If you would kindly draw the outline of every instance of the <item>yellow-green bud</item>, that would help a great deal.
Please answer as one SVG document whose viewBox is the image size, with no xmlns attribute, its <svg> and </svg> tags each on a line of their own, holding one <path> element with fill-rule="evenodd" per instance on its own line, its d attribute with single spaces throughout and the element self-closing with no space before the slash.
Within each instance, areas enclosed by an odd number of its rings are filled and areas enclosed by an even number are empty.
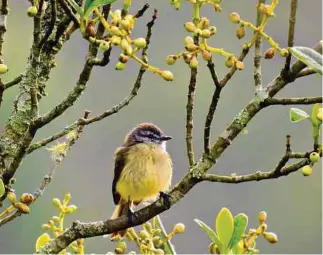
<svg viewBox="0 0 323 255">
<path fill-rule="evenodd" d="M 302 168 L 302 173 L 304 176 L 308 176 L 312 175 L 312 167 L 309 165 L 307 165 Z"/>
<path fill-rule="evenodd" d="M 161 229 L 154 229 L 153 232 L 153 236 L 157 236 L 161 234 L 162 233 Z"/>
<path fill-rule="evenodd" d="M 240 15 L 236 12 L 232 12 L 229 16 L 229 20 L 233 23 L 239 23 L 240 21 Z"/>
<path fill-rule="evenodd" d="M 267 218 L 267 213 L 265 211 L 261 211 L 258 215 L 258 218 L 261 223 L 265 222 Z"/>
<path fill-rule="evenodd" d="M 48 230 L 52 228 L 51 227 L 49 224 L 42 224 L 41 228 L 44 230 Z"/>
<path fill-rule="evenodd" d="M 209 253 L 212 254 L 218 254 L 217 251 L 217 245 L 214 243 L 210 243 L 209 247 L 208 245 L 209 251 Z"/>
<path fill-rule="evenodd" d="M 236 61 L 235 64 L 236 68 L 239 70 L 243 70 L 244 68 L 244 63 L 240 61 Z"/>
<path fill-rule="evenodd" d="M 61 208 L 62 206 L 61 202 L 58 198 L 54 198 L 53 200 L 53 204 L 58 208 Z"/>
<path fill-rule="evenodd" d="M 121 32 L 119 28 L 115 26 L 113 26 L 110 28 L 110 32 L 112 35 L 119 36 L 121 35 Z"/>
<path fill-rule="evenodd" d="M 123 28 L 126 30 L 130 30 L 130 21 L 127 19 L 123 19 L 123 21 L 122 19 L 120 23 L 122 27 Z"/>
<path fill-rule="evenodd" d="M 4 64 L 0 64 L 0 74 L 4 74 L 8 71 L 8 67 Z"/>
<path fill-rule="evenodd" d="M 276 234 L 271 232 L 264 232 L 263 235 L 266 240 L 270 243 L 276 243 L 278 242 L 278 238 Z"/>
<path fill-rule="evenodd" d="M 76 207 L 78 206 L 72 205 L 71 205 L 67 207 L 65 213 L 68 214 L 75 212 L 78 208 Z"/>
<path fill-rule="evenodd" d="M 124 50 L 127 55 L 131 55 L 132 53 L 132 48 L 126 39 L 122 39 L 121 41 L 121 45 L 120 45 L 123 50 Z"/>
<path fill-rule="evenodd" d="M 236 35 L 238 39 L 242 39 L 245 35 L 246 31 L 245 33 L 245 29 L 243 25 L 242 25 L 238 27 L 236 31 Z"/>
<path fill-rule="evenodd" d="M 57 216 L 53 216 L 52 219 L 54 222 L 59 222 L 60 220 L 61 219 Z"/>
<path fill-rule="evenodd" d="M 276 50 L 275 48 L 269 48 L 265 53 L 265 57 L 263 58 L 267 59 L 271 59 L 275 56 Z"/>
<path fill-rule="evenodd" d="M 106 41 L 102 40 L 104 41 L 101 41 L 100 45 L 99 43 L 99 47 L 103 50 L 108 50 L 110 47 L 110 43 Z"/>
<path fill-rule="evenodd" d="M 125 64 L 121 62 L 117 62 L 116 67 L 115 65 L 115 69 L 120 71 L 125 69 L 126 65 Z"/>
<path fill-rule="evenodd" d="M 226 67 L 230 68 L 233 67 L 234 63 L 236 62 L 234 61 L 232 56 L 230 56 L 226 59 L 225 63 Z"/>
<path fill-rule="evenodd" d="M 139 230 L 139 237 L 143 239 L 149 238 L 150 237 L 149 233 L 145 230 L 141 230 L 140 232 Z"/>
<path fill-rule="evenodd" d="M 115 248 L 115 253 L 118 254 L 124 254 L 124 251 L 120 248 Z"/>
<path fill-rule="evenodd" d="M 25 214 L 28 214 L 30 212 L 30 208 L 28 207 L 29 206 L 21 202 L 18 202 L 14 204 L 15 209 L 16 208 L 21 212 Z"/>
<path fill-rule="evenodd" d="M 27 11 L 27 15 L 30 17 L 33 17 L 37 14 L 38 10 L 36 6 L 32 6 L 30 7 L 29 7 Z"/>
<path fill-rule="evenodd" d="M 214 4 L 214 11 L 217 12 L 221 12 L 222 10 L 222 9 L 219 4 Z"/>
<path fill-rule="evenodd" d="M 23 193 L 21 196 L 20 200 L 21 202 L 26 204 L 29 205 L 32 201 L 33 203 L 34 197 L 32 194 L 27 193 Z"/>
<path fill-rule="evenodd" d="M 211 33 L 209 29 L 203 29 L 202 32 L 202 34 L 201 34 L 203 38 L 210 38 L 211 37 Z"/>
<path fill-rule="evenodd" d="M 185 46 L 190 44 L 194 44 L 194 41 L 192 37 L 188 36 L 184 39 L 184 42 Z"/>
<path fill-rule="evenodd" d="M 112 36 L 110 40 L 111 43 L 116 46 L 119 45 L 120 45 L 121 42 L 121 38 L 116 36 Z"/>
<path fill-rule="evenodd" d="M 267 229 L 267 224 L 266 223 L 262 223 L 257 229 L 256 232 L 258 235 L 263 234 Z"/>
<path fill-rule="evenodd" d="M 207 29 L 209 27 L 210 23 L 209 19 L 205 17 L 202 17 L 200 20 L 199 24 L 198 25 L 199 28 L 202 29 Z"/>
<path fill-rule="evenodd" d="M 198 46 L 194 44 L 187 44 L 185 48 L 187 48 L 185 49 L 191 52 L 195 51 L 199 49 L 199 46 Z"/>
<path fill-rule="evenodd" d="M 184 232 L 185 230 L 185 225 L 182 223 L 178 223 L 174 226 L 173 233 L 175 234 L 179 234 Z"/>
<path fill-rule="evenodd" d="M 13 192 L 8 192 L 7 194 L 7 198 L 9 202 L 13 204 L 14 203 L 16 202 L 16 194 Z"/>
<path fill-rule="evenodd" d="M 122 249 L 124 253 L 126 251 L 127 247 L 127 246 L 126 242 L 122 241 L 117 243 L 117 247 Z"/>
<path fill-rule="evenodd" d="M 160 236 L 154 236 L 152 240 L 154 245 L 156 246 L 159 242 L 161 240 Z"/>
<path fill-rule="evenodd" d="M 309 158 L 311 162 L 311 163 L 315 163 L 319 161 L 320 159 L 320 155 L 316 152 L 311 152 L 309 156 Z"/>
<path fill-rule="evenodd" d="M 189 64 L 190 68 L 197 68 L 198 66 L 198 61 L 196 57 L 194 56 L 193 56 Z"/>
<path fill-rule="evenodd" d="M 280 56 L 283 57 L 287 57 L 289 55 L 289 51 L 286 49 L 284 48 L 280 50 Z"/>
<path fill-rule="evenodd" d="M 150 222 L 147 222 L 143 224 L 143 228 L 149 233 L 151 234 L 153 230 L 152 226 Z"/>
<path fill-rule="evenodd" d="M 188 22 L 184 24 L 185 29 L 189 32 L 195 32 L 197 28 L 196 28 L 195 24 L 191 22 Z"/>
<path fill-rule="evenodd" d="M 201 36 L 202 32 L 202 30 L 200 29 L 196 29 L 194 33 L 196 36 Z"/>
<path fill-rule="evenodd" d="M 322 122 L 322 108 L 319 108 L 317 113 L 316 117 L 318 121 Z"/>
<path fill-rule="evenodd" d="M 176 62 L 177 58 L 177 56 L 175 55 L 169 55 L 168 57 L 167 55 L 166 61 L 168 65 L 172 65 Z"/>
<path fill-rule="evenodd" d="M 215 34 L 216 34 L 217 30 L 218 29 L 214 26 L 210 26 L 212 27 L 209 27 L 209 31 L 211 32 L 211 36 Z"/>
<path fill-rule="evenodd" d="M 211 60 L 212 56 L 212 55 L 209 51 L 205 50 L 202 50 L 202 55 L 203 59 L 207 61 Z"/>
<path fill-rule="evenodd" d="M 147 44 L 146 40 L 144 39 L 146 38 L 138 38 L 133 41 L 134 45 L 138 47 L 139 48 L 145 48 Z"/>
<path fill-rule="evenodd" d="M 154 254 L 165 254 L 165 252 L 161 249 L 155 249 L 153 250 Z"/>
<path fill-rule="evenodd" d="M 174 78 L 172 73 L 169 71 L 162 71 L 161 74 L 162 78 L 166 80 L 167 81 L 173 81 Z"/>
</svg>

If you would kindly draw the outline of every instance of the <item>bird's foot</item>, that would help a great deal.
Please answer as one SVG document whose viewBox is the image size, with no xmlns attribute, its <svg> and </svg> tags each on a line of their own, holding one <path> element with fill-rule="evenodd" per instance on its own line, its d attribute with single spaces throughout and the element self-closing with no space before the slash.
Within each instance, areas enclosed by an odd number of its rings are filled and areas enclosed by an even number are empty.
<svg viewBox="0 0 323 255">
<path fill-rule="evenodd" d="M 164 199 L 163 200 L 163 203 L 168 210 L 171 206 L 170 197 L 170 195 L 166 193 L 161 191 L 159 194 L 160 194 L 160 198 Z"/>
</svg>

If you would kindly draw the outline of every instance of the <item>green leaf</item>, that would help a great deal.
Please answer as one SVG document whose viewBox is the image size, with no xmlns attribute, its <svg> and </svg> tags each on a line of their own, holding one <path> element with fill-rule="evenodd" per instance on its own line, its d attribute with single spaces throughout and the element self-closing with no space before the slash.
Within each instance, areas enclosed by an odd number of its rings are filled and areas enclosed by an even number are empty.
<svg viewBox="0 0 323 255">
<path fill-rule="evenodd" d="M 291 108 L 290 111 L 290 120 L 293 124 L 294 123 L 301 121 L 305 119 L 310 118 L 310 116 L 304 111 L 300 109 L 296 108 Z"/>
<path fill-rule="evenodd" d="M 101 6 L 113 3 L 117 1 L 118 0 L 86 0 L 84 7 L 84 17 L 87 18 L 89 17 L 93 10 Z"/>
<path fill-rule="evenodd" d="M 244 234 L 248 224 L 248 216 L 243 213 L 239 213 L 241 214 L 236 215 L 234 219 L 234 231 L 232 237 L 230 241 L 229 246 L 230 249 L 236 246 L 241 239 L 242 235 Z"/>
<path fill-rule="evenodd" d="M 290 47 L 292 48 L 288 48 L 288 49 L 294 57 L 306 64 L 307 66 L 311 68 L 316 72 L 322 75 L 322 67 L 323 59 L 322 55 L 310 48 L 304 47 Z"/>
<path fill-rule="evenodd" d="M 167 235 L 164 227 L 160 218 L 158 214 L 157 216 L 153 218 L 153 228 L 156 229 L 160 229 L 162 231 L 160 235 L 162 239 L 167 239 Z M 177 254 L 175 250 L 175 248 L 173 244 L 172 244 L 170 240 L 164 242 L 163 247 L 164 252 L 165 250 L 165 254 Z"/>
<path fill-rule="evenodd" d="M 226 248 L 230 247 L 228 246 L 232 237 L 234 229 L 234 220 L 232 214 L 229 209 L 224 207 L 221 210 L 218 214 L 216 218 L 216 222 L 215 223 L 217 235 Z"/>
<path fill-rule="evenodd" d="M 40 248 L 49 242 L 51 239 L 49 235 L 50 234 L 44 233 L 42 235 L 38 237 L 36 241 L 35 248 L 36 252 L 39 252 Z"/>
<path fill-rule="evenodd" d="M 5 186 L 1 178 L 0 181 L 0 197 L 2 197 L 5 193 Z"/>
<path fill-rule="evenodd" d="M 200 220 L 198 219 L 194 219 L 194 220 L 206 233 L 212 242 L 214 242 L 217 246 L 220 251 L 222 255 L 223 248 L 223 244 L 220 240 L 216 234 L 210 227 Z"/>
</svg>

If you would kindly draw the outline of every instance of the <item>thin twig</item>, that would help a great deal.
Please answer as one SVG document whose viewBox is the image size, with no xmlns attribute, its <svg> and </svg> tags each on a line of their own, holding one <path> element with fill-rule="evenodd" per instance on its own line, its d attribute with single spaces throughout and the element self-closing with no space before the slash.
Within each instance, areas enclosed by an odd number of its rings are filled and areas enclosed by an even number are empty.
<svg viewBox="0 0 323 255">
<path fill-rule="evenodd" d="M 298 73 L 296 77 L 299 78 L 310 75 L 316 73 L 312 68 L 307 68 L 309 67 L 305 68 L 301 71 Z"/>
<path fill-rule="evenodd" d="M 77 27 L 75 28 L 79 27 L 80 22 L 79 21 L 79 20 L 73 12 L 72 10 L 65 1 L 66 0 L 58 0 L 64 11 L 71 19 L 74 23 L 74 25 Z"/>
<path fill-rule="evenodd" d="M 22 80 L 23 76 L 22 74 L 20 75 L 12 80 L 13 81 L 8 82 L 4 84 L 4 90 L 5 90 L 13 86 L 19 84 Z"/>
<path fill-rule="evenodd" d="M 76 121 L 62 130 L 51 136 L 41 140 L 33 144 L 27 149 L 27 155 L 35 150 L 47 145 L 51 142 L 56 140 L 70 132 L 77 126 L 84 126 L 101 120 L 107 117 L 116 113 L 123 108 L 129 104 L 131 100 L 133 100 L 137 95 L 142 83 L 142 79 L 144 74 L 147 70 L 145 68 L 141 68 L 137 76 L 136 80 L 130 93 L 125 99 L 118 104 L 114 106 L 110 109 L 96 116 L 89 119 L 80 119 Z M 143 61 L 146 61 L 147 55 L 147 49 L 149 45 L 152 34 L 152 28 L 157 17 L 157 10 L 155 10 L 151 21 L 147 23 L 147 34 L 146 38 L 147 44 L 145 48 L 143 49 L 142 54 Z"/>
<path fill-rule="evenodd" d="M 209 150 L 210 132 L 211 126 L 217 106 L 220 96 L 221 91 L 223 87 L 220 84 L 216 73 L 215 70 L 214 64 L 212 60 L 210 60 L 207 65 L 209 69 L 215 88 L 215 90 L 213 94 L 212 100 L 210 104 L 204 127 L 204 150 L 206 154 L 208 154 L 210 149 Z"/>
<path fill-rule="evenodd" d="M 47 41 L 52 33 L 54 29 L 57 16 L 57 4 L 56 0 L 50 0 L 51 8 L 51 17 L 50 22 L 47 28 L 47 30 L 45 34 L 41 40 L 40 41 L 38 47 L 40 51 L 41 51 L 44 45 Z"/>
<path fill-rule="evenodd" d="M 261 65 L 261 61 L 262 41 L 262 37 L 259 33 L 255 31 L 254 34 L 256 37 L 255 42 L 255 46 L 254 65 L 254 75 L 255 89 L 257 95 L 258 91 L 262 89 L 262 84 Z M 263 16 L 263 14 L 259 11 L 257 11 L 257 15 L 256 26 L 259 27 L 262 22 Z M 258 0 L 258 6 L 265 3 L 265 0 Z"/>
<path fill-rule="evenodd" d="M 234 65 L 230 70 L 220 81 L 221 86 L 224 87 L 227 83 L 230 80 L 237 70 L 236 65 Z M 242 51 L 238 59 L 239 61 L 243 61 L 245 57 L 246 57 L 249 52 L 250 48 L 248 47 L 244 47 L 242 50 Z"/>
<path fill-rule="evenodd" d="M 290 5 L 290 11 L 289 22 L 288 41 L 288 47 L 292 47 L 294 44 L 294 37 L 296 20 L 296 16 L 298 0 L 291 0 Z M 283 73 L 288 73 L 289 71 L 291 60 L 291 54 L 289 54 L 286 59 L 285 65 L 284 68 Z"/>
<path fill-rule="evenodd" d="M 9 0 L 1 0 L 0 15 L 0 64 L 3 64 L 2 53 L 2 49 L 4 41 L 5 34 L 7 30 L 7 16 L 9 12 L 8 1 Z M 5 90 L 5 86 L 2 81 L 1 76 L 0 77 L 0 108 L 1 106 L 2 101 L 4 90 Z"/>
<path fill-rule="evenodd" d="M 7 30 L 7 16 L 9 12 L 8 1 L 9 0 L 1 0 L 0 15 L 0 60 L 2 56 L 2 50 L 3 44 L 5 40 L 4 39 L 5 34 Z"/>
<path fill-rule="evenodd" d="M 264 106 L 277 105 L 305 105 L 309 104 L 322 103 L 322 97 L 302 97 L 298 98 L 268 98 L 264 100 L 263 104 Z"/>
<path fill-rule="evenodd" d="M 128 215 L 124 215 L 117 219 L 87 223 L 76 221 L 65 232 L 42 247 L 40 253 L 57 253 L 66 247 L 75 240 L 79 238 L 86 238 L 108 234 L 142 224 L 147 221 L 170 208 L 179 201 L 198 183 L 202 181 L 202 175 L 204 180 L 217 181 L 236 183 L 237 178 L 232 180 L 232 176 L 204 175 L 210 168 L 214 166 L 216 161 L 224 152 L 243 129 L 256 115 L 262 108 L 257 100 L 254 99 L 239 113 L 222 133 L 218 140 L 211 146 L 211 152 L 210 157 L 214 157 L 211 161 L 209 157 L 201 157 L 185 176 L 175 186 L 169 193 L 169 203 L 165 204 L 161 198 L 150 205 L 140 210 L 135 212 L 130 225 Z M 308 163 L 308 158 L 292 165 L 284 167 L 281 172 L 281 177 L 295 171 Z M 291 82 L 291 79 L 287 80 L 274 79 L 270 84 L 269 89 L 274 88 L 273 96 L 280 91 L 285 85 Z M 264 172 L 265 178 L 262 177 L 262 173 L 256 173 L 251 176 L 246 175 L 242 177 L 238 176 L 238 182 L 244 182 L 246 178 L 254 180 L 261 178 L 263 179 L 271 177 L 267 172 Z M 294 68 L 298 70 L 299 66 Z"/>
<path fill-rule="evenodd" d="M 83 132 L 83 127 L 85 126 L 79 126 L 76 130 L 76 134 L 69 141 L 68 139 L 67 148 L 68 148 L 66 152 L 59 158 L 59 161 L 55 161 L 49 172 L 45 175 L 41 184 L 39 188 L 35 191 L 33 195 L 34 199 L 33 198 L 32 204 L 41 196 L 42 196 L 46 188 L 48 187 L 52 180 L 56 170 L 61 163 L 64 157 L 65 158 L 67 154 L 67 153 L 79 138 L 82 132 Z M 9 222 L 22 215 L 21 211 L 17 210 L 13 210 L 15 211 L 9 213 L 9 215 L 4 216 L 0 221 L 0 226 L 1 226 Z M 89 111 L 85 111 L 83 118 L 87 119 L 90 113 Z"/>
<path fill-rule="evenodd" d="M 213 174 L 206 174 L 203 178 L 204 181 L 216 182 L 227 183 L 235 183 L 235 184 L 244 182 L 259 181 L 269 179 L 278 178 L 280 177 L 289 175 L 291 173 L 295 172 L 304 166 L 308 164 L 308 160 L 306 159 L 296 163 L 283 167 L 278 174 L 274 172 L 274 170 L 267 172 L 261 172 L 259 171 L 251 174 L 236 176 L 237 175 L 228 176 L 224 176 Z"/>
<path fill-rule="evenodd" d="M 149 7 L 149 5 L 147 2 L 134 16 L 134 18 L 138 18 L 143 16 L 145 12 Z"/>
<path fill-rule="evenodd" d="M 195 164 L 194 152 L 193 143 L 193 117 L 194 101 L 197 77 L 197 68 L 191 68 L 191 74 L 190 78 L 189 89 L 187 97 L 187 103 L 186 108 L 187 112 L 186 117 L 186 140 L 187 154 L 189 162 L 190 167 L 191 166 Z"/>
</svg>

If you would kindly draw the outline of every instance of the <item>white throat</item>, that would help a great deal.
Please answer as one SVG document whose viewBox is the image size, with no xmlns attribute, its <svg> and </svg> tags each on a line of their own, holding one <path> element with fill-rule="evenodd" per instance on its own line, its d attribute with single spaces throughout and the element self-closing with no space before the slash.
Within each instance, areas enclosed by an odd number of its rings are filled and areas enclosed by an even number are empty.
<svg viewBox="0 0 323 255">
<path fill-rule="evenodd" d="M 167 153 L 166 148 L 166 141 L 163 141 L 161 144 L 161 146 L 165 153 L 166 151 Z"/>
</svg>

